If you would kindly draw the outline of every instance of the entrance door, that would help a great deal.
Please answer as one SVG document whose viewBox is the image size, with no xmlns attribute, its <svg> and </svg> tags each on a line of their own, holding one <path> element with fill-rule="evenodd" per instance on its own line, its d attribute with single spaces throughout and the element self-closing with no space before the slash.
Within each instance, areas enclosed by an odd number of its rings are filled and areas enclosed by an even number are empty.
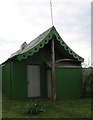
<svg viewBox="0 0 93 120">
<path fill-rule="evenodd" d="M 51 70 L 47 70 L 47 95 L 49 99 L 51 96 Z"/>
<path fill-rule="evenodd" d="M 27 74 L 28 86 L 27 90 L 28 88 L 28 97 L 39 97 L 40 95 L 40 69 L 38 65 L 28 65 L 27 68 Z"/>
</svg>

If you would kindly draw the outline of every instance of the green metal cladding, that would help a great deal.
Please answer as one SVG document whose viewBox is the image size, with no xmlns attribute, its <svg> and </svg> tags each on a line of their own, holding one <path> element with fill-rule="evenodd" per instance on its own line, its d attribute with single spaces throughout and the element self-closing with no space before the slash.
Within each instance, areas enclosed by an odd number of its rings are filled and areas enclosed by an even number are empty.
<svg viewBox="0 0 93 120">
<path fill-rule="evenodd" d="M 3 92 L 9 97 L 13 99 L 16 98 L 22 98 L 26 97 L 26 81 L 27 83 L 26 78 L 26 71 L 25 67 L 21 62 L 21 64 L 17 62 L 9 62 L 3 66 L 2 71 L 3 75 L 2 76 L 3 88 Z M 20 72 L 21 70 L 21 74 Z"/>
<path fill-rule="evenodd" d="M 4 94 L 5 92 L 7 96 L 11 96 L 11 74 L 10 76 L 11 72 L 10 73 L 11 69 L 11 63 L 10 62 L 6 63 L 6 64 L 2 69 L 2 87 Z"/>
<path fill-rule="evenodd" d="M 71 68 L 69 67 L 67 68 L 56 68 L 56 87 L 57 97 L 64 99 L 74 98 L 78 98 L 82 97 L 83 93 L 82 82 L 82 69 L 80 68 L 75 68 L 71 67 Z"/>
<path fill-rule="evenodd" d="M 66 67 L 61 65 L 61 67 L 56 67 L 56 87 L 57 97 L 60 98 L 65 99 L 73 98 L 82 97 L 83 92 L 82 79 L 82 71 L 81 64 L 84 60 L 83 58 L 78 55 L 69 47 L 67 45 L 60 36 L 56 30 L 54 26 L 53 26 L 38 37 L 26 46 L 23 50 L 19 50 L 12 55 L 9 59 L 2 64 L 2 76 L 3 92 L 9 97 L 13 99 L 23 99 L 27 98 L 27 65 L 39 65 L 40 67 L 40 97 L 47 97 L 47 74 L 47 70 L 48 68 L 51 72 L 51 67 L 47 66 L 46 62 L 51 61 L 51 41 L 53 36 L 55 36 L 55 47 L 56 61 L 60 60 L 61 59 L 70 59 L 73 61 L 73 65 L 69 64 L 70 66 L 71 67 Z M 74 65 L 74 60 L 75 62 L 76 68 Z"/>
</svg>

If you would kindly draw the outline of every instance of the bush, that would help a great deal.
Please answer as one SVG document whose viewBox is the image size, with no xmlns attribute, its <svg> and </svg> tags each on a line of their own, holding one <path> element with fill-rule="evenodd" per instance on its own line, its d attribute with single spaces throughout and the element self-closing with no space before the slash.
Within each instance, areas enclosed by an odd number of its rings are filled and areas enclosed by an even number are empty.
<svg viewBox="0 0 93 120">
<path fill-rule="evenodd" d="M 45 111 L 42 106 L 43 105 L 36 104 L 32 104 L 34 105 L 26 105 L 24 108 L 24 112 L 22 113 L 26 114 L 37 115 L 41 112 L 44 112 Z"/>
<path fill-rule="evenodd" d="M 83 68 L 83 86 L 84 96 L 89 97 L 91 97 L 92 88 L 93 84 L 92 79 L 93 81 L 93 70 L 90 66 L 89 68 Z"/>
</svg>

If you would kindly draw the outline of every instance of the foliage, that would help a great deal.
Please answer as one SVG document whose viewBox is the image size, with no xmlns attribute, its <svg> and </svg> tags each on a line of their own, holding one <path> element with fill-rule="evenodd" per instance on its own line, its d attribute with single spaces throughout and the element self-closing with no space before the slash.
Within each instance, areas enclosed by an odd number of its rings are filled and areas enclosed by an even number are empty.
<svg viewBox="0 0 93 120">
<path fill-rule="evenodd" d="M 87 68 L 83 68 L 83 84 L 84 96 L 89 97 L 91 97 L 92 88 L 93 84 L 92 79 L 93 81 L 93 68 L 91 67 Z"/>
<path fill-rule="evenodd" d="M 24 112 L 22 113 L 26 114 L 37 115 L 41 112 L 45 111 L 41 105 L 34 103 L 36 104 L 30 105 L 27 104 L 24 108 Z"/>
</svg>

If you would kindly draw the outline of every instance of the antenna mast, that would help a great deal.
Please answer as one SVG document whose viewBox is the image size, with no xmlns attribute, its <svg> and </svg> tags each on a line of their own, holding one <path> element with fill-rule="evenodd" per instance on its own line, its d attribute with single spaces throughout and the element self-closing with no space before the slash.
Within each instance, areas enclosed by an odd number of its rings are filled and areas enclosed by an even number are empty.
<svg viewBox="0 0 93 120">
<path fill-rule="evenodd" d="M 52 1 L 50 0 L 50 4 L 51 16 L 51 21 L 53 27 L 53 17 L 52 6 Z"/>
</svg>

